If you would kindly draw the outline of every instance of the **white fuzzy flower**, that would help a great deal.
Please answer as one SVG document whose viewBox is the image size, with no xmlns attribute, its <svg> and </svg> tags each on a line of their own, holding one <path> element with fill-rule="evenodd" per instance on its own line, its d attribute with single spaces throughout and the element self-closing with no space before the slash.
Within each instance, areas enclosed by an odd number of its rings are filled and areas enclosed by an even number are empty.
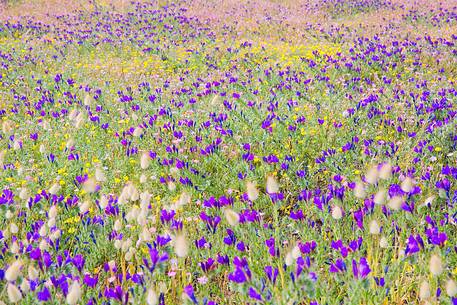
<svg viewBox="0 0 457 305">
<path fill-rule="evenodd" d="M 423 281 L 420 286 L 419 292 L 419 296 L 421 300 L 425 300 L 429 298 L 430 296 L 430 286 L 428 282 L 427 281 Z"/>
<path fill-rule="evenodd" d="M 440 256 L 436 254 L 435 254 L 431 256 L 429 265 L 430 271 L 433 275 L 437 276 L 441 274 L 443 271 L 443 265 Z"/>
<path fill-rule="evenodd" d="M 90 193 L 94 193 L 96 191 L 97 183 L 96 185 L 96 180 L 93 178 L 89 178 L 85 181 L 84 182 L 82 187 L 85 192 Z"/>
<path fill-rule="evenodd" d="M 167 183 L 167 184 L 169 191 L 173 192 L 176 188 L 176 186 L 174 182 L 170 181 Z"/>
<path fill-rule="evenodd" d="M 108 199 L 106 195 L 102 195 L 99 201 L 99 204 L 100 208 L 105 209 L 107 207 L 108 203 Z"/>
<path fill-rule="evenodd" d="M 5 278 L 6 280 L 11 282 L 16 280 L 20 274 L 22 272 L 20 271 L 23 264 L 22 263 L 20 260 L 17 260 L 9 266 L 5 273 Z"/>
<path fill-rule="evenodd" d="M 451 279 L 449 279 L 446 283 L 446 292 L 449 297 L 454 297 L 457 293 L 457 285 L 455 281 Z"/>
<path fill-rule="evenodd" d="M 48 232 L 47 227 L 46 223 L 45 225 L 44 223 L 40 228 L 38 232 L 41 237 L 42 237 L 46 236 L 47 232 Z"/>
<path fill-rule="evenodd" d="M 268 175 L 267 177 L 266 188 L 267 192 L 271 194 L 280 192 L 279 191 L 279 186 L 277 181 L 275 177 L 271 175 Z"/>
<path fill-rule="evenodd" d="M 392 171 L 392 167 L 389 163 L 384 163 L 379 171 L 379 178 L 385 180 L 390 178 L 391 176 Z"/>
<path fill-rule="evenodd" d="M 21 284 L 20 287 L 20 288 L 23 293 L 27 293 L 30 289 L 30 284 L 28 280 L 24 279 Z"/>
<path fill-rule="evenodd" d="M 145 152 L 141 155 L 140 162 L 140 167 L 143 169 L 147 169 L 149 167 L 151 159 L 148 153 L 146 152 Z"/>
<path fill-rule="evenodd" d="M 143 133 L 143 128 L 138 126 L 138 127 L 135 128 L 133 134 L 134 137 L 140 137 Z"/>
<path fill-rule="evenodd" d="M 3 166 L 5 158 L 6 152 L 6 150 L 1 150 L 0 153 L 0 166 Z"/>
<path fill-rule="evenodd" d="M 142 184 L 146 183 L 147 179 L 147 176 L 145 174 L 141 174 L 140 179 L 140 183 Z"/>
<path fill-rule="evenodd" d="M 380 189 L 375 195 L 373 201 L 377 204 L 379 205 L 384 203 L 385 199 L 386 199 L 387 191 L 383 189 Z"/>
<path fill-rule="evenodd" d="M 146 303 L 149 305 L 157 305 L 158 303 L 158 298 L 157 294 L 153 288 L 149 288 L 147 292 Z"/>
<path fill-rule="evenodd" d="M 22 298 L 22 295 L 19 289 L 14 285 L 10 283 L 9 283 L 7 287 L 7 292 L 9 300 L 11 303 L 15 303 L 19 302 Z"/>
<path fill-rule="evenodd" d="M 88 94 L 87 94 L 84 99 L 84 105 L 86 106 L 90 106 L 92 104 L 92 100 L 93 100 L 91 96 Z"/>
<path fill-rule="evenodd" d="M 115 223 L 114 224 L 114 230 L 118 232 L 122 229 L 122 221 L 121 223 L 120 219 L 116 219 Z"/>
<path fill-rule="evenodd" d="M 293 264 L 294 260 L 292 253 L 292 251 L 290 251 L 286 254 L 285 258 L 285 262 L 286 266 L 291 266 Z"/>
<path fill-rule="evenodd" d="M 54 183 L 48 191 L 50 194 L 54 195 L 58 193 L 61 187 L 60 188 L 60 184 L 56 183 Z"/>
<path fill-rule="evenodd" d="M 67 304 L 72 305 L 76 305 L 79 300 L 81 296 L 81 289 L 80 284 L 76 281 L 74 281 L 71 285 L 69 289 L 69 291 L 66 298 Z"/>
<path fill-rule="evenodd" d="M 189 247 L 188 242 L 184 234 L 182 233 L 178 233 L 175 238 L 174 242 L 174 246 L 175 252 L 178 257 L 186 257 L 188 253 Z"/>
<path fill-rule="evenodd" d="M 191 196 L 186 192 L 182 192 L 180 196 L 178 202 L 178 206 L 183 206 L 190 203 L 191 201 Z"/>
<path fill-rule="evenodd" d="M 385 249 L 386 248 L 388 247 L 388 241 L 386 237 L 384 236 L 382 236 L 380 240 L 380 244 L 379 242 L 380 247 Z"/>
<path fill-rule="evenodd" d="M 259 192 L 257 188 L 255 183 L 251 182 L 247 182 L 246 184 L 247 194 L 250 201 L 254 201 L 258 198 L 259 194 Z"/>
<path fill-rule="evenodd" d="M 28 268 L 28 277 L 32 280 L 33 280 L 37 279 L 39 275 L 39 271 L 32 265 L 29 265 Z"/>
<path fill-rule="evenodd" d="M 354 194 L 357 198 L 361 199 L 365 198 L 366 195 L 365 188 L 362 182 L 359 181 L 358 183 L 357 181 L 354 190 Z"/>
<path fill-rule="evenodd" d="M 301 253 L 300 249 L 298 245 L 295 245 L 291 252 L 292 254 L 292 258 L 293 256 L 294 260 L 298 259 L 301 255 Z"/>
<path fill-rule="evenodd" d="M 97 182 L 104 182 L 106 181 L 106 177 L 104 171 L 100 168 L 98 166 L 95 170 L 95 178 Z"/>
<path fill-rule="evenodd" d="M 67 149 L 71 149 L 75 144 L 75 143 L 74 139 L 71 138 L 66 142 L 65 146 Z"/>
<path fill-rule="evenodd" d="M 43 154 L 46 152 L 46 148 L 44 144 L 41 144 L 39 148 L 40 153 Z"/>
<path fill-rule="evenodd" d="M 90 202 L 86 200 L 87 201 L 82 202 L 79 207 L 81 215 L 82 214 L 83 214 L 87 212 L 88 211 L 89 211 L 90 206 Z"/>
<path fill-rule="evenodd" d="M 366 174 L 365 176 L 365 180 L 370 184 L 376 184 L 376 183 L 378 179 L 378 170 L 376 166 L 375 166 L 371 168 L 370 168 Z"/>
<path fill-rule="evenodd" d="M 234 211 L 230 209 L 225 209 L 224 214 L 227 221 L 231 226 L 236 226 L 239 222 L 240 217 L 239 214 Z"/>
<path fill-rule="evenodd" d="M 395 210 L 399 210 L 401 207 L 403 200 L 403 198 L 399 196 L 394 196 L 396 197 L 392 197 L 389 201 L 388 204 L 387 204 L 390 209 Z"/>
<path fill-rule="evenodd" d="M 10 225 L 10 229 L 9 229 L 12 234 L 17 234 L 19 230 L 18 226 L 14 223 L 11 223 Z"/>
<path fill-rule="evenodd" d="M 376 220 L 372 220 L 369 225 L 369 230 L 370 234 L 375 235 L 381 234 L 380 233 L 380 227 L 377 221 Z"/>
<path fill-rule="evenodd" d="M 333 219 L 338 220 L 342 218 L 343 216 L 343 212 L 341 208 L 342 207 L 340 207 L 336 205 L 334 206 L 333 206 L 331 214 Z"/>
<path fill-rule="evenodd" d="M 410 177 L 406 177 L 401 184 L 401 190 L 406 193 L 412 192 L 411 191 L 413 187 L 413 181 Z"/>
<path fill-rule="evenodd" d="M 27 200 L 30 196 L 30 193 L 27 188 L 23 187 L 22 189 L 21 187 L 21 190 L 19 194 L 19 198 L 23 200 Z"/>
<path fill-rule="evenodd" d="M 52 205 L 49 210 L 48 215 L 49 218 L 55 218 L 57 215 L 57 207 L 56 205 Z"/>
</svg>

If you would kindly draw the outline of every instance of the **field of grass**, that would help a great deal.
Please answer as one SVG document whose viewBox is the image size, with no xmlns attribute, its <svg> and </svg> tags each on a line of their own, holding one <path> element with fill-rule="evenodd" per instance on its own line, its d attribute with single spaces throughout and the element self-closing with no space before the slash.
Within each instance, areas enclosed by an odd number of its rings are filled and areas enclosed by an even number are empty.
<svg viewBox="0 0 457 305">
<path fill-rule="evenodd" d="M 457 3 L 453 0 L 434 1 L 384 0 L 97 0 L 91 1 L 21 0 L 0 2 L 0 304 L 197 304 L 372 305 L 383 304 L 457 304 Z"/>
</svg>

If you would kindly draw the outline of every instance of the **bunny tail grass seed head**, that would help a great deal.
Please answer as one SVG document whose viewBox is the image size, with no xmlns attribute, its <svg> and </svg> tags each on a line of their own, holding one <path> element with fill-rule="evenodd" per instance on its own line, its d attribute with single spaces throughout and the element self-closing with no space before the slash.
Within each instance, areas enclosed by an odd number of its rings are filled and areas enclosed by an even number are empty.
<svg viewBox="0 0 457 305">
<path fill-rule="evenodd" d="M 456 282 L 452 279 L 449 279 L 446 283 L 446 287 L 445 285 L 447 295 L 450 297 L 455 297 L 453 296 L 457 295 L 457 286 Z"/>
<path fill-rule="evenodd" d="M 152 287 L 147 290 L 146 303 L 149 305 L 157 305 L 159 300 L 157 294 L 153 288 Z"/>
<path fill-rule="evenodd" d="M 379 171 L 379 175 L 378 175 L 380 179 L 386 180 L 390 178 L 392 173 L 392 165 L 391 167 L 390 163 L 384 163 L 381 167 Z"/>
<path fill-rule="evenodd" d="M 184 233 L 183 232 L 179 232 L 175 237 L 174 246 L 175 252 L 177 256 L 182 258 L 187 257 L 189 248 L 189 245 Z"/>
<path fill-rule="evenodd" d="M 380 230 L 381 231 L 379 223 L 375 220 L 372 220 L 369 225 L 369 230 L 370 234 L 375 235 L 376 235 L 380 234 Z"/>
<path fill-rule="evenodd" d="M 362 182 L 361 181 L 357 181 L 354 190 L 354 195 L 356 198 L 363 199 L 366 197 L 366 193 L 365 188 Z"/>
<path fill-rule="evenodd" d="M 253 202 L 254 201 L 259 197 L 259 192 L 257 188 L 255 183 L 251 182 L 248 181 L 246 184 L 247 193 L 248 197 L 249 200 Z"/>
<path fill-rule="evenodd" d="M 278 183 L 276 179 L 273 175 L 268 175 L 267 178 L 266 185 L 266 189 L 269 194 L 279 193 L 279 187 Z"/>
<path fill-rule="evenodd" d="M 376 184 L 378 179 L 378 174 L 379 174 L 378 170 L 376 166 L 375 166 L 371 168 L 366 172 L 365 179 L 367 183 L 372 184 Z"/>
<path fill-rule="evenodd" d="M 443 266 L 442 261 L 440 256 L 436 254 L 433 254 L 430 259 L 429 265 L 429 269 L 431 273 L 435 276 L 438 276 L 442 274 L 443 270 Z"/>
<path fill-rule="evenodd" d="M 231 226 L 235 226 L 239 223 L 240 217 L 238 213 L 237 213 L 231 209 L 227 208 L 226 210 L 225 208 L 224 214 L 227 221 Z"/>
<path fill-rule="evenodd" d="M 22 261 L 18 260 L 17 260 L 11 264 L 6 271 L 4 275 L 5 279 L 8 281 L 12 282 L 16 280 L 20 274 L 21 273 Z"/>
<path fill-rule="evenodd" d="M 431 294 L 430 293 L 430 286 L 428 282 L 427 281 L 423 281 L 420 286 L 419 289 L 419 295 L 420 299 L 424 301 L 425 300 L 429 298 Z"/>
<path fill-rule="evenodd" d="M 66 298 L 67 304 L 72 305 L 76 305 L 81 297 L 81 288 L 79 282 L 75 281 L 73 281 L 73 282 L 69 288 L 69 291 Z"/>
<path fill-rule="evenodd" d="M 7 286 L 7 290 L 8 298 L 11 303 L 15 303 L 19 302 L 22 298 L 22 295 L 19 289 L 14 285 L 10 283 Z"/>
<path fill-rule="evenodd" d="M 333 207 L 331 213 L 332 218 L 336 220 L 338 220 L 342 218 L 343 216 L 343 211 L 341 207 L 337 205 L 336 205 L 334 206 Z"/>
</svg>

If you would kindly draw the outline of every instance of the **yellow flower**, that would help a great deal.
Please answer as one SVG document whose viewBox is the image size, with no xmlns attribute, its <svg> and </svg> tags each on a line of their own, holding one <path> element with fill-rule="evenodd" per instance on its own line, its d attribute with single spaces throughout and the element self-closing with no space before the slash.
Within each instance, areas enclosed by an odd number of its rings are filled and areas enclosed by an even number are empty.
<svg viewBox="0 0 457 305">
<path fill-rule="evenodd" d="M 133 264 L 129 264 L 128 269 L 129 269 L 129 273 L 132 274 L 134 274 L 136 271 L 136 269 L 134 265 Z"/>
</svg>

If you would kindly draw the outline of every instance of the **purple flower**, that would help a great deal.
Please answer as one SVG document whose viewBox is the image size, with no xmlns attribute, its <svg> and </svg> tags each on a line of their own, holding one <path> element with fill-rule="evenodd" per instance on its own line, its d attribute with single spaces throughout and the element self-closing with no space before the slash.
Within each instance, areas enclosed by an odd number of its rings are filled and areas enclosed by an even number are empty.
<svg viewBox="0 0 457 305">
<path fill-rule="evenodd" d="M 335 273 L 342 272 L 346 271 L 346 265 L 342 259 L 337 259 L 334 264 L 331 264 L 330 267 L 329 271 L 332 273 Z"/>
<path fill-rule="evenodd" d="M 374 277 L 376 284 L 381 287 L 384 287 L 385 283 L 385 281 L 384 277 Z"/>
<path fill-rule="evenodd" d="M 357 262 L 354 258 L 352 261 L 352 269 L 354 277 L 360 279 L 364 279 L 371 271 L 371 270 L 367 262 L 365 257 L 363 257 L 359 259 L 361 260 L 360 261 L 358 265 Z"/>
<path fill-rule="evenodd" d="M 194 293 L 194 290 L 192 286 L 193 285 L 188 285 L 184 287 L 184 291 L 185 293 L 194 304 L 198 304 L 198 299 L 197 301 L 196 297 Z"/>
<path fill-rule="evenodd" d="M 115 286 L 117 287 L 113 289 L 109 288 L 105 288 L 104 292 L 104 296 L 109 299 L 115 299 L 119 301 L 122 301 L 123 299 L 124 293 L 121 286 Z"/>
<path fill-rule="evenodd" d="M 418 233 L 416 236 L 413 236 L 412 233 L 408 239 L 408 240 L 405 251 L 405 254 L 408 256 L 420 251 L 420 249 L 424 247 L 424 245 L 422 239 Z"/>
<path fill-rule="evenodd" d="M 84 282 L 87 286 L 92 288 L 96 286 L 98 282 L 98 276 L 92 277 L 88 274 L 85 274 L 84 278 Z"/>
<path fill-rule="evenodd" d="M 230 279 L 228 280 L 238 283 L 243 283 L 251 279 L 251 272 L 248 266 L 247 260 L 246 258 L 240 259 L 240 258 L 236 256 L 233 261 L 233 263 L 235 266 L 235 271 L 229 274 L 228 278 Z"/>
<path fill-rule="evenodd" d="M 290 212 L 290 218 L 296 220 L 300 220 L 304 219 L 304 215 L 302 210 L 300 209 L 296 211 L 291 210 L 293 211 Z"/>
<path fill-rule="evenodd" d="M 248 293 L 250 298 L 255 299 L 260 301 L 262 300 L 262 296 L 252 287 L 250 287 Z"/>
<path fill-rule="evenodd" d="M 77 268 L 79 272 L 82 272 L 85 262 L 85 260 L 81 254 L 76 254 L 72 260 L 73 265 Z"/>
<path fill-rule="evenodd" d="M 204 272 L 207 272 L 214 268 L 215 259 L 210 258 L 207 260 L 199 263 L 199 264 L 201 268 Z"/>
<path fill-rule="evenodd" d="M 428 242 L 431 244 L 441 246 L 446 242 L 447 238 L 447 234 L 444 232 L 439 232 L 439 231 L 437 227 L 433 227 L 426 230 L 426 234 L 428 239 Z"/>
<path fill-rule="evenodd" d="M 229 280 L 234 282 L 237 283 L 243 283 L 247 281 L 248 281 L 248 279 L 246 275 L 243 271 L 242 268 L 236 267 L 236 269 L 231 273 L 229 273 L 228 278 Z"/>
<path fill-rule="evenodd" d="M 278 275 L 279 271 L 277 268 L 273 268 L 272 266 L 266 266 L 264 269 L 265 272 L 269 281 L 274 284 Z"/>
<path fill-rule="evenodd" d="M 50 300 L 51 298 L 51 296 L 48 288 L 46 287 L 44 287 L 43 290 L 42 290 L 37 293 L 37 297 L 39 301 L 45 302 Z"/>
</svg>

